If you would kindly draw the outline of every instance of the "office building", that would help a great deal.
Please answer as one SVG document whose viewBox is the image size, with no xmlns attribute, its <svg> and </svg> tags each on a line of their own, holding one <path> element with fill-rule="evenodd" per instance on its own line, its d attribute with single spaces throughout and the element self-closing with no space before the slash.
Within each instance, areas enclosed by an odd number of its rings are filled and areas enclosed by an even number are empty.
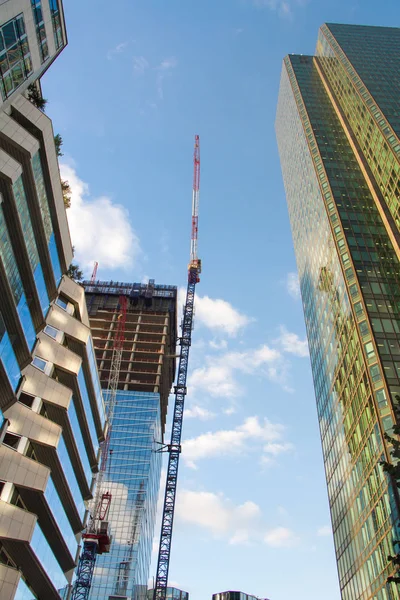
<svg viewBox="0 0 400 600">
<path fill-rule="evenodd" d="M 174 587 L 167 587 L 166 590 L 166 600 L 189 600 L 189 593 Z M 147 600 L 153 600 L 154 590 L 155 589 L 149 589 L 147 595 Z"/>
<path fill-rule="evenodd" d="M 260 600 L 262 599 L 257 598 L 256 596 L 247 594 L 239 591 L 224 591 L 226 592 L 217 593 L 212 595 L 212 600 Z M 264 600 L 268 600 L 267 597 L 261 600 Z"/>
<path fill-rule="evenodd" d="M 399 553 L 399 497 L 397 487 L 379 463 L 383 460 L 390 461 L 390 443 L 385 434 L 390 436 L 395 419 L 394 408 L 400 401 L 400 248 L 399 244 L 400 160 L 400 29 L 326 24 L 319 31 L 316 56 L 290 55 L 284 58 L 276 122 L 277 136 L 301 288 L 316 396 L 341 593 L 344 600 L 394 600 L 400 598 L 397 585 L 386 580 L 397 571 L 387 557 Z"/>
<path fill-rule="evenodd" d="M 129 599 L 146 600 L 148 581 L 161 472 L 161 455 L 158 451 L 163 438 L 169 393 L 175 376 L 177 287 L 157 285 L 151 279 L 148 284 L 124 284 L 117 282 L 85 282 L 86 299 L 101 383 L 107 404 L 107 392 L 113 348 L 113 339 L 117 322 L 120 317 L 120 296 L 125 295 L 128 300 L 122 356 L 115 410 L 111 428 L 110 449 L 104 481 L 104 490 L 109 490 L 112 495 L 109 517 L 110 529 L 113 538 L 110 553 L 97 557 L 89 600 Z"/>
<path fill-rule="evenodd" d="M 61 0 L 3 0 L 0 4 L 0 108 L 6 109 L 11 105 L 13 94 L 26 92 L 31 83 L 37 85 L 40 92 L 40 78 L 66 45 L 67 39 L 62 4 Z"/>
<path fill-rule="evenodd" d="M 36 81 L 64 47 L 66 39 L 61 3 L 56 0 L 29 1 L 14 0 L 0 3 L 0 596 L 2 600 L 60 599 L 68 596 L 86 513 L 85 501 L 92 499 L 92 478 L 98 467 L 99 442 L 104 438 L 105 410 L 96 367 L 83 288 L 65 275 L 72 258 L 72 250 L 62 192 L 51 121 L 22 94 L 33 82 L 40 98 L 40 84 Z"/>
</svg>

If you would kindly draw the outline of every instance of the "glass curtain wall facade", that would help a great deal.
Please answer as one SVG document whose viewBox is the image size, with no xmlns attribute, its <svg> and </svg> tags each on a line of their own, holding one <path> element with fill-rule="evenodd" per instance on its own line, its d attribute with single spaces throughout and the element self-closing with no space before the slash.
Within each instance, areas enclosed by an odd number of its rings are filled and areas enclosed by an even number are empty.
<svg viewBox="0 0 400 600">
<path fill-rule="evenodd" d="M 399 95 L 388 90 L 388 83 L 400 66 L 400 54 L 394 50 L 400 42 L 400 29 L 333 25 L 321 27 L 316 57 L 290 55 L 284 59 L 276 122 L 277 136 L 301 288 L 316 396 L 341 592 L 344 600 L 397 600 L 400 592 L 395 584 L 386 581 L 396 571 L 387 556 L 399 553 L 399 500 L 397 486 L 383 470 L 380 461 L 390 461 L 390 443 L 385 436 L 392 434 L 395 407 L 400 401 L 400 281 L 398 213 L 398 183 L 400 148 L 397 129 L 400 106 Z"/>
<path fill-rule="evenodd" d="M 30 84 L 34 84 L 43 74 L 66 45 L 66 34 L 62 0 L 9 0 L 1 2 L 0 7 L 0 106 L 3 102 L 9 106 L 8 99 L 12 97 L 16 91 L 23 93 Z"/>
<path fill-rule="evenodd" d="M 112 494 L 110 512 L 108 517 L 112 538 L 110 553 L 97 556 L 89 600 L 107 600 L 111 598 L 124 598 L 135 600 L 146 600 L 148 581 L 161 470 L 161 454 L 157 451 L 161 437 L 160 395 L 156 393 L 118 390 L 113 420 L 109 454 L 103 488 Z"/>
<path fill-rule="evenodd" d="M 212 595 L 212 600 L 259 600 L 256 596 L 250 595 L 247 594 L 239 591 L 224 591 L 226 592 L 217 593 Z M 263 600 L 267 600 L 269 599 L 265 599 Z"/>
<path fill-rule="evenodd" d="M 166 600 L 189 600 L 189 593 L 174 587 L 167 587 L 166 590 Z M 147 593 L 147 600 L 153 600 L 154 590 L 155 589 L 149 589 Z"/>
</svg>

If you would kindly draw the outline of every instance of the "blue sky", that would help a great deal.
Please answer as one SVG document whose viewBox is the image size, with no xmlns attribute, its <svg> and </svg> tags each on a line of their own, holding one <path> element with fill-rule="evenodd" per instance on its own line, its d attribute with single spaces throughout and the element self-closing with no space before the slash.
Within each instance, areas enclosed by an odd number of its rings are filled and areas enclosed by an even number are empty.
<svg viewBox="0 0 400 600">
<path fill-rule="evenodd" d="M 43 79 L 44 96 L 49 100 L 47 111 L 64 140 L 63 175 L 69 179 L 73 192 L 70 225 L 78 261 L 89 276 L 94 260 L 99 260 L 99 278 L 132 281 L 155 278 L 157 282 L 185 286 L 189 254 L 193 140 L 196 132 L 201 138 L 201 178 L 199 235 L 199 254 L 203 262 L 194 333 L 176 519 L 169 581 L 190 592 L 192 600 L 209 599 L 212 593 L 233 588 L 273 600 L 339 600 L 339 594 L 316 412 L 294 256 L 274 130 L 275 115 L 282 58 L 287 53 L 313 54 L 319 26 L 324 22 L 399 25 L 398 0 L 287 0 L 120 0 L 116 2 L 65 0 L 69 45 Z"/>
</svg>

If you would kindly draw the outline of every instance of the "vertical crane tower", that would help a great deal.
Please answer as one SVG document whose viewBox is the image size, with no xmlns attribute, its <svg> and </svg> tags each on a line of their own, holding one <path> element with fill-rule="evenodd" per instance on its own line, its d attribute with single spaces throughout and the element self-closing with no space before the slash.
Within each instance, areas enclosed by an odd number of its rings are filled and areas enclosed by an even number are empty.
<svg viewBox="0 0 400 600">
<path fill-rule="evenodd" d="M 194 167 L 192 209 L 192 227 L 190 257 L 190 262 L 188 266 L 188 279 L 186 299 L 183 313 L 181 338 L 179 339 L 180 349 L 177 383 L 174 389 L 175 401 L 170 444 L 164 447 L 169 455 L 161 530 L 157 569 L 153 600 L 165 600 L 166 596 L 172 536 L 177 484 L 179 461 L 181 450 L 181 440 L 184 406 L 185 397 L 187 392 L 186 384 L 187 378 L 189 354 L 193 325 L 195 292 L 196 284 L 200 281 L 199 276 L 201 272 L 201 261 L 197 256 L 198 228 L 199 192 L 200 180 L 200 138 L 196 134 L 194 149 Z"/>
</svg>

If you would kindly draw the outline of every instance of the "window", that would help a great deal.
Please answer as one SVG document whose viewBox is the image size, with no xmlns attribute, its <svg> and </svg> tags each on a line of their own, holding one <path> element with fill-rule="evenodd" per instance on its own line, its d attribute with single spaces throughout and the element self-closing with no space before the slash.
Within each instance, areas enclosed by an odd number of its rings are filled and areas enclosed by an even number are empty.
<svg viewBox="0 0 400 600">
<path fill-rule="evenodd" d="M 60 12 L 58 2 L 58 0 L 50 0 L 49 5 L 50 3 L 50 8 L 52 20 L 54 37 L 55 41 L 55 45 L 57 50 L 64 45 L 62 29 L 61 25 Z"/>
<path fill-rule="evenodd" d="M 378 365 L 374 365 L 369 368 L 369 369 L 372 380 L 374 382 L 378 381 L 382 379 L 379 367 Z"/>
<path fill-rule="evenodd" d="M 49 56 L 46 31 L 42 13 L 41 0 L 31 0 L 33 14 L 36 30 L 37 39 L 38 43 L 41 60 L 42 64 L 46 61 Z"/>
<path fill-rule="evenodd" d="M 59 330 L 54 327 L 50 325 L 46 325 L 44 329 L 44 332 L 49 336 L 54 339 L 57 339 L 59 333 L 61 333 Z"/>
<path fill-rule="evenodd" d="M 32 363 L 35 367 L 44 372 L 48 363 L 43 359 L 37 356 L 35 356 L 32 361 Z"/>
<path fill-rule="evenodd" d="M 55 303 L 62 308 L 67 311 L 68 307 L 68 302 L 64 297 L 60 296 L 56 299 Z"/>
<path fill-rule="evenodd" d="M 21 437 L 15 434 L 8 432 L 7 432 L 4 437 L 3 439 L 3 443 L 8 446 L 14 449 L 17 449 L 21 439 Z"/>
<path fill-rule="evenodd" d="M 366 354 L 368 360 L 375 358 L 375 353 L 374 348 L 372 342 L 369 342 L 364 345 L 364 346 Z"/>
<path fill-rule="evenodd" d="M 29 394 L 24 393 L 26 392 L 21 392 L 21 393 L 18 399 L 19 402 L 30 408 L 32 408 L 32 407 L 35 397 Z"/>
<path fill-rule="evenodd" d="M 0 27 L 0 87 L 3 100 L 5 100 L 23 81 L 27 79 L 32 72 L 32 62 L 23 16 L 20 15 Z"/>
</svg>

